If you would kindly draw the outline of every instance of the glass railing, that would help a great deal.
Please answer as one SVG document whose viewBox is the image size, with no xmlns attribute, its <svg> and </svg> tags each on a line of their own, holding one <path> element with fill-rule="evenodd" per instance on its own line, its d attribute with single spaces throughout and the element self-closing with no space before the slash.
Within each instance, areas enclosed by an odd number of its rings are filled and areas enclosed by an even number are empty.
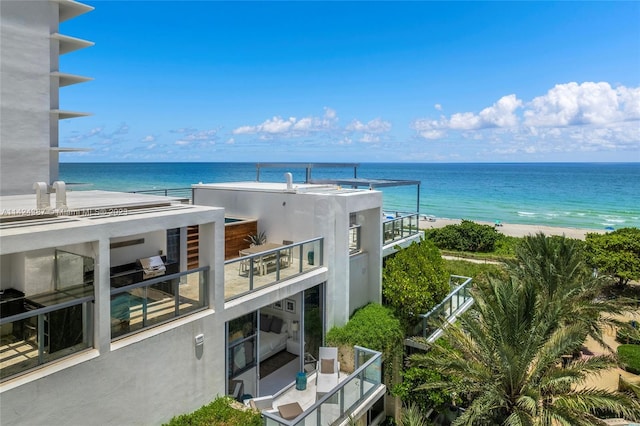
<svg viewBox="0 0 640 426">
<path fill-rule="evenodd" d="M 361 251 L 361 225 L 354 225 L 349 228 L 349 253 L 350 255 L 358 253 Z"/>
<path fill-rule="evenodd" d="M 354 346 L 355 364 L 355 371 L 349 377 L 338 384 L 334 389 L 323 396 L 296 418 L 288 421 L 274 413 L 263 411 L 264 425 L 269 426 L 323 426 L 333 424 L 341 419 L 345 419 L 371 395 L 382 387 L 382 353 L 358 346 Z"/>
<path fill-rule="evenodd" d="M 392 219 L 385 220 L 383 223 L 383 245 L 387 245 L 394 242 L 410 237 L 419 233 L 419 216 L 416 212 L 415 214 L 400 214 L 399 216 Z"/>
<path fill-rule="evenodd" d="M 238 258 L 225 261 L 225 300 L 229 300 L 249 293 L 257 289 L 262 288 L 292 277 L 318 268 L 323 265 L 323 238 L 316 238 L 301 242 L 284 245 L 268 243 L 264 247 L 276 247 L 260 251 L 261 246 L 256 246 L 246 250 L 245 255 Z"/>
<path fill-rule="evenodd" d="M 428 340 L 439 330 L 442 328 L 449 319 L 460 314 L 462 310 L 466 309 L 470 305 L 466 303 L 472 299 L 471 292 L 471 285 L 472 278 L 455 275 L 451 275 L 449 282 L 452 291 L 445 298 L 445 299 L 436 306 L 428 313 L 420 315 L 421 321 L 414 330 L 414 336 L 421 336 Z"/>
<path fill-rule="evenodd" d="M 187 199 L 192 203 L 192 188 L 189 187 L 185 188 L 173 188 L 161 189 L 143 190 L 131 191 L 131 193 L 135 193 L 153 195 L 174 197 Z"/>
<path fill-rule="evenodd" d="M 111 333 L 112 339 L 133 333 L 152 326 L 157 325 L 202 309 L 207 308 L 207 279 L 210 267 L 206 266 L 187 271 L 158 277 L 130 285 L 111 289 Z"/>
<path fill-rule="evenodd" d="M 69 288 L 69 290 L 78 290 L 73 294 L 56 292 L 38 295 L 24 299 L 25 311 L 15 315 L 0 318 L 0 327 L 2 331 L 2 338 L 0 342 L 0 379 L 3 380 L 44 364 L 92 347 L 93 343 L 93 286 L 84 286 L 86 291 L 78 288 Z M 52 302 L 49 306 L 37 302 L 42 298 Z M 85 296 L 76 297 L 80 294 Z"/>
</svg>

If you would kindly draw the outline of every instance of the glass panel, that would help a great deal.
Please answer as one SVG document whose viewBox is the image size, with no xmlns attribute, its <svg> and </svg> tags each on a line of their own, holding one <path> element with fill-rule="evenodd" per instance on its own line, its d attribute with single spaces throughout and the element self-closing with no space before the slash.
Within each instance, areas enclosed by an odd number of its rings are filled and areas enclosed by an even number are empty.
<svg viewBox="0 0 640 426">
<path fill-rule="evenodd" d="M 295 247 L 291 247 L 280 251 L 280 280 L 286 279 L 299 273 L 300 269 L 300 264 L 301 260 L 299 254 L 299 248 L 297 251 Z"/>
<path fill-rule="evenodd" d="M 80 255 L 60 250 L 56 250 L 55 260 L 56 258 L 56 290 L 63 290 L 67 288 L 83 285 L 93 285 L 94 277 L 94 262 L 93 258 Z"/>
<path fill-rule="evenodd" d="M 303 244 L 299 243 L 283 249 L 277 248 L 263 252 L 255 252 L 258 248 L 254 247 L 241 252 L 242 257 L 225 262 L 225 301 L 252 291 L 316 268 L 322 264 L 322 239 Z"/>
<path fill-rule="evenodd" d="M 322 285 L 319 285 L 304 292 L 304 330 L 305 352 L 305 365 L 309 362 L 310 368 L 314 369 L 316 360 L 319 359 L 319 348 L 323 342 L 323 323 L 322 306 L 323 302 L 322 297 Z"/>
<path fill-rule="evenodd" d="M 2 337 L 0 341 L 0 378 L 5 378 L 27 370 L 47 362 L 61 358 L 87 348 L 92 344 L 92 328 L 90 323 L 93 313 L 91 303 L 84 303 L 42 314 L 35 314 L 23 320 L 10 321 L 2 325 Z"/>
<path fill-rule="evenodd" d="M 2 334 L 0 341 L 0 378 L 2 379 L 34 367 L 38 365 L 38 349 L 37 340 L 38 330 L 37 315 L 35 317 L 7 323 L 1 326 Z"/>
<path fill-rule="evenodd" d="M 346 384 L 344 388 L 344 402 L 345 410 L 349 409 L 356 405 L 360 397 L 360 390 L 361 380 L 362 374 L 360 374 L 354 378 L 350 379 Z"/>
<path fill-rule="evenodd" d="M 173 318 L 177 316 L 176 312 L 175 293 L 177 290 L 179 279 L 174 279 L 155 284 L 148 287 L 146 292 L 147 314 L 145 326 L 149 326 L 160 323 Z"/>
<path fill-rule="evenodd" d="M 207 270 L 188 272 L 182 273 L 179 277 L 124 291 L 124 292 L 111 295 L 111 326 L 112 338 L 124 335 L 131 332 L 137 331 L 149 326 L 155 325 L 206 307 L 206 282 Z"/>
<path fill-rule="evenodd" d="M 205 307 L 206 303 L 206 287 L 208 271 L 200 271 L 197 273 L 193 273 L 181 278 L 179 284 L 179 314 L 183 315 L 192 311 Z"/>
<path fill-rule="evenodd" d="M 134 331 L 141 330 L 144 326 L 144 319 L 147 307 L 146 294 L 146 287 L 133 289 L 127 292 L 117 294 L 111 296 L 111 328 L 112 338 L 120 336 Z"/>
<path fill-rule="evenodd" d="M 228 357 L 228 367 L 229 365 L 228 378 L 232 380 L 236 379 L 239 375 L 253 367 L 255 367 L 257 362 L 256 349 L 257 312 L 253 312 L 228 322 L 228 333 L 227 337 Z M 255 384 L 245 383 L 245 390 L 255 388 Z"/>
</svg>

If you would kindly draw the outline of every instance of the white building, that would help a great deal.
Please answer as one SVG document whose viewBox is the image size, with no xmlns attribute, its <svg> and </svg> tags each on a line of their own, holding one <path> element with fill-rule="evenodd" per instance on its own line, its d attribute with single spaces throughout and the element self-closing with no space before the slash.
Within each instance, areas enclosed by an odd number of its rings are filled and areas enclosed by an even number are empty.
<svg viewBox="0 0 640 426">
<path fill-rule="evenodd" d="M 58 110 L 58 87 L 87 79 L 58 72 L 57 55 L 91 44 L 58 34 L 58 23 L 92 9 L 70 0 L 3 1 L 0 5 L 2 46 L 1 151 L 0 242 L 0 409 L 2 424 L 21 425 L 159 424 L 176 415 L 191 412 L 225 392 L 240 399 L 268 397 L 274 409 L 296 400 L 304 411 L 291 423 L 267 412 L 268 424 L 344 424 L 348 415 L 372 419 L 383 410 L 379 355 L 363 349 L 367 362 L 335 376 L 341 381 L 329 390 L 316 388 L 316 362 L 328 328 L 345 323 L 356 308 L 381 299 L 381 265 L 383 252 L 418 238 L 417 226 L 405 235 L 404 217 L 382 223 L 382 194 L 374 190 L 359 190 L 328 184 L 266 183 L 262 182 L 194 185 L 192 205 L 179 198 L 97 191 L 68 191 L 58 178 L 57 119 L 82 115 Z M 250 233 L 265 233 L 267 245 L 251 247 L 246 240 Z M 308 374 L 307 390 L 297 390 L 291 385 L 302 370 Z"/>
<path fill-rule="evenodd" d="M 59 88 L 91 80 L 90 78 L 68 73 L 69 70 L 59 70 L 59 56 L 93 45 L 91 42 L 61 34 L 58 29 L 60 23 L 91 11 L 92 7 L 70 0 L 35 0 L 31 1 L 3 0 L 0 4 L 0 121 L 0 154 L 2 161 L 0 172 L 0 195 L 27 193 L 35 181 L 50 184 L 58 179 L 58 157 L 61 150 L 58 143 L 58 120 L 85 116 L 87 113 L 60 110 Z M 30 167 L 23 167 L 26 162 Z"/>
</svg>

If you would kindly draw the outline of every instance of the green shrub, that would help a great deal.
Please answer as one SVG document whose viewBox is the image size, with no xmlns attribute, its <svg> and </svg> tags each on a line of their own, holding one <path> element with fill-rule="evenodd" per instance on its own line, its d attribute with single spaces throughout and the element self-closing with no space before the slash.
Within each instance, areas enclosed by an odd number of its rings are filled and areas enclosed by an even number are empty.
<svg viewBox="0 0 640 426">
<path fill-rule="evenodd" d="M 391 394 L 400 398 L 405 405 L 415 404 L 421 411 L 426 412 L 431 408 L 442 406 L 445 402 L 449 402 L 450 398 L 447 393 L 439 389 L 426 390 L 417 388 L 422 385 L 442 381 L 443 377 L 439 372 L 419 367 L 410 367 L 403 372 L 402 382 L 392 386 Z"/>
<path fill-rule="evenodd" d="M 390 309 L 378 304 L 371 303 L 356 311 L 348 322 L 342 327 L 333 327 L 327 334 L 326 339 L 329 344 L 334 345 L 356 345 L 381 352 L 383 352 L 385 358 L 397 352 L 397 348 L 402 349 L 403 335 L 400 321 L 395 317 Z"/>
<path fill-rule="evenodd" d="M 425 230 L 425 237 L 434 242 L 438 248 L 465 252 L 492 252 L 501 235 L 493 226 L 478 224 L 474 222 L 466 220 L 462 220 L 461 224 L 453 225 L 448 225 L 442 228 L 437 228 Z"/>
<path fill-rule="evenodd" d="M 625 344 L 619 346 L 617 350 L 619 359 L 625 370 L 634 374 L 640 374 L 640 345 L 629 344 Z"/>
<path fill-rule="evenodd" d="M 233 399 L 225 396 L 216 398 L 214 401 L 190 414 L 185 414 L 174 417 L 166 426 L 263 426 L 262 418 L 260 414 L 251 410 L 239 410 L 231 406 Z"/>
<path fill-rule="evenodd" d="M 449 293 L 449 276 L 440 252 L 431 241 L 424 240 L 419 243 L 414 243 L 397 253 L 391 258 L 387 260 L 383 270 L 383 295 L 385 304 L 392 308 L 394 313 L 401 321 L 407 334 L 419 320 L 418 314 L 427 313 Z"/>
</svg>

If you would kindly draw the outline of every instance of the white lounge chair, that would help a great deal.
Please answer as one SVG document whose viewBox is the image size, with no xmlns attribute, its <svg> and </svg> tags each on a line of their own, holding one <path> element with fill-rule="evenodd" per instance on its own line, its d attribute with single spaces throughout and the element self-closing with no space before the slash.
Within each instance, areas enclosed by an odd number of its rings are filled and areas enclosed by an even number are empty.
<svg viewBox="0 0 640 426">
<path fill-rule="evenodd" d="M 316 396 L 319 397 L 329 392 L 338 385 L 340 365 L 338 361 L 338 347 L 319 347 L 319 359 L 317 363 L 316 376 Z"/>
</svg>

